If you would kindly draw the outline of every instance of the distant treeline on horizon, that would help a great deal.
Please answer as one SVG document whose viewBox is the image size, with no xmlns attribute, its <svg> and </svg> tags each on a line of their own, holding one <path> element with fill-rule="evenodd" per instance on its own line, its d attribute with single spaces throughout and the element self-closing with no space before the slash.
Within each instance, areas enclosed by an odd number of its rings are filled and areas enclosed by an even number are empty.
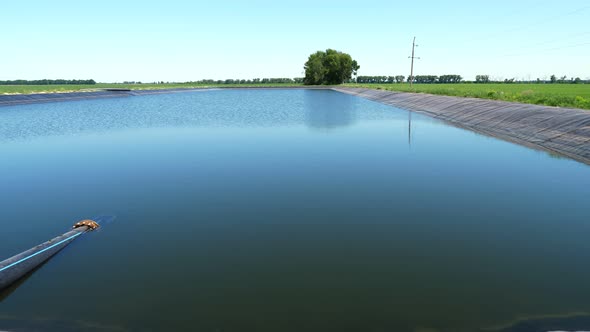
<svg viewBox="0 0 590 332">
<path fill-rule="evenodd" d="M 206 79 L 195 81 L 176 82 L 172 81 L 158 81 L 152 82 L 130 81 L 124 81 L 121 83 L 114 83 L 117 84 L 176 84 L 199 85 L 203 85 L 210 84 L 214 85 L 231 84 L 303 84 L 303 78 L 257 78 L 253 79 L 228 79 L 220 80 Z"/>
<path fill-rule="evenodd" d="M 203 79 L 204 80 L 185 82 L 191 84 L 302 84 L 304 79 L 305 78 L 257 78 L 253 79 L 227 79 L 223 80 Z"/>
<path fill-rule="evenodd" d="M 542 80 L 538 78 L 534 80 L 517 80 L 513 78 L 501 80 L 491 80 L 489 75 L 477 75 L 475 81 L 464 81 L 460 75 L 452 74 L 439 76 L 433 75 L 418 75 L 414 76 L 413 83 L 426 84 L 437 84 L 460 83 L 546 83 L 550 84 L 554 83 L 575 84 L 579 84 L 590 83 L 590 80 L 583 80 L 578 77 L 574 78 L 567 78 L 566 76 L 558 77 L 552 74 L 549 80 Z M 402 75 L 397 75 L 395 76 L 358 76 L 355 80 L 351 78 L 350 83 L 373 84 L 385 84 L 402 83 L 406 82 L 406 77 Z"/>
<path fill-rule="evenodd" d="M 579 77 L 567 79 L 565 76 L 558 78 L 552 75 L 550 80 L 516 80 L 515 78 L 500 80 L 496 80 L 490 79 L 489 75 L 477 75 L 475 81 L 464 80 L 461 75 L 452 74 L 439 76 L 433 75 L 418 75 L 414 76 L 413 83 L 425 84 L 462 83 L 590 83 L 590 80 L 581 80 Z M 212 84 L 218 85 L 227 84 L 303 84 L 304 78 L 257 78 L 253 79 L 230 79 L 220 80 L 206 79 L 195 81 L 179 82 L 159 81 L 146 83 L 149 84 Z M 409 82 L 404 75 L 397 75 L 395 76 L 359 76 L 345 81 L 345 83 L 374 84 L 382 84 L 405 83 Z M 145 84 L 138 81 L 125 81 L 120 84 Z"/>
<path fill-rule="evenodd" d="M 433 75 L 417 75 L 413 77 L 413 83 L 459 83 L 464 79 L 459 75 L 451 74 L 453 75 L 443 75 L 439 76 Z M 402 75 L 398 75 L 394 76 L 358 76 L 356 79 L 356 83 L 401 83 L 405 82 L 406 77 Z M 408 81 L 410 80 L 408 77 Z"/>
<path fill-rule="evenodd" d="M 67 84 L 74 85 L 93 85 L 97 83 L 93 79 L 83 80 L 77 80 L 55 79 L 43 79 L 41 80 L 0 80 L 0 85 L 69 85 Z"/>
<path fill-rule="evenodd" d="M 494 80 L 490 79 L 489 75 L 477 75 L 474 81 L 465 80 L 459 75 L 452 74 L 439 76 L 433 75 L 418 75 L 414 76 L 413 83 L 421 84 L 478 83 L 545 83 L 549 84 L 553 83 L 572 84 L 590 84 L 590 80 L 582 80 L 578 77 L 574 78 L 568 78 L 564 76 L 558 78 L 553 74 L 549 80 L 517 80 L 513 78 L 501 80 Z M 125 81 L 121 83 L 104 83 L 107 84 L 170 84 L 204 85 L 209 84 L 213 85 L 234 84 L 303 84 L 304 78 L 257 78 L 253 79 L 230 79 L 220 80 L 206 79 L 195 81 L 178 82 L 162 81 L 151 82 L 129 81 Z M 46 79 L 40 80 L 0 80 L 0 85 L 94 85 L 98 83 L 94 79 L 82 80 Z M 402 75 L 394 76 L 360 76 L 346 80 L 346 83 L 373 84 L 384 84 L 407 83 L 406 77 Z"/>
</svg>

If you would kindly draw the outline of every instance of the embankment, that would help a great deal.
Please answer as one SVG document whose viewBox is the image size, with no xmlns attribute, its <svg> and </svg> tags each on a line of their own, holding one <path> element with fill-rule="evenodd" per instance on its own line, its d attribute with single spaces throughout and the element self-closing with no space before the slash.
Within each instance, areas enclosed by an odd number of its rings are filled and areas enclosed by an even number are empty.
<svg viewBox="0 0 590 332">
<path fill-rule="evenodd" d="M 180 88 L 178 89 L 161 89 L 139 90 L 127 90 L 109 91 L 105 90 L 101 91 L 81 92 L 51 93 L 22 94 L 6 95 L 0 95 L 0 106 L 10 106 L 28 104 L 54 102 L 70 101 L 91 99 L 112 98 L 117 98 L 144 95 L 148 95 L 170 93 L 194 91 L 199 89 Z"/>
<path fill-rule="evenodd" d="M 498 138 L 530 147 L 563 155 L 590 165 L 590 111 L 575 109 L 562 108 L 479 99 L 398 92 L 358 88 L 337 87 L 332 90 L 361 97 L 378 102 L 400 108 L 426 114 L 432 117 L 443 120 L 453 125 Z"/>
</svg>

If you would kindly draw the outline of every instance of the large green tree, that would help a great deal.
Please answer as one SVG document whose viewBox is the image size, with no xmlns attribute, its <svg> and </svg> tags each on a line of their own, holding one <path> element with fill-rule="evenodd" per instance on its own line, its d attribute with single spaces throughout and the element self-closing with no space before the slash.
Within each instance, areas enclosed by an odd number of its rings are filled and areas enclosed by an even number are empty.
<svg viewBox="0 0 590 332">
<path fill-rule="evenodd" d="M 304 66 L 305 72 L 304 84 L 308 85 L 335 84 L 340 84 L 357 74 L 357 72 L 360 67 L 356 61 L 348 54 L 328 48 L 326 51 L 318 51 L 310 55 Z"/>
</svg>

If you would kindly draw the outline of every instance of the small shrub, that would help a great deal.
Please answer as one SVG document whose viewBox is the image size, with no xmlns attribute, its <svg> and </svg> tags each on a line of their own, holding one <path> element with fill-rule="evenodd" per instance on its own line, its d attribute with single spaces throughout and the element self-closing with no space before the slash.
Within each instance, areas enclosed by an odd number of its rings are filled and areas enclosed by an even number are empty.
<svg viewBox="0 0 590 332">
<path fill-rule="evenodd" d="M 584 108 L 589 109 L 590 107 L 590 99 L 586 99 L 580 96 L 576 96 L 574 100 L 574 106 L 581 108 Z"/>
</svg>

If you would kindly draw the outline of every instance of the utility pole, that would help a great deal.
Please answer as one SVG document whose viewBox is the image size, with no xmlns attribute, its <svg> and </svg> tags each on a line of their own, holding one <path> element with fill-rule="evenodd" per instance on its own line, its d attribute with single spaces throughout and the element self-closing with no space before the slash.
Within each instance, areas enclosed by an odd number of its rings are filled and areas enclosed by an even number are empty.
<svg viewBox="0 0 590 332">
<path fill-rule="evenodd" d="M 409 79 L 410 87 L 412 87 L 413 81 L 413 75 L 414 59 L 420 59 L 419 57 L 415 57 L 415 47 L 419 46 L 415 44 L 415 41 L 416 37 L 413 38 L 412 51 L 412 55 L 409 57 L 407 58 L 411 58 L 411 71 Z"/>
</svg>

